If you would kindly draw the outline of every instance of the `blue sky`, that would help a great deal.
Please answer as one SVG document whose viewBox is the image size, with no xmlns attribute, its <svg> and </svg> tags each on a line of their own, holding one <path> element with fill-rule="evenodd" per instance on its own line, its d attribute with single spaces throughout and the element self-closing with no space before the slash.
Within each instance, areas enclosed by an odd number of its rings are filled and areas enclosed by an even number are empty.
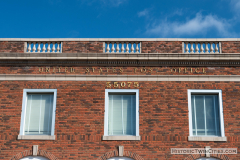
<svg viewBox="0 0 240 160">
<path fill-rule="evenodd" d="M 2 0 L 0 3 L 0 38 L 233 38 L 240 37 L 240 0 L 67 0 L 43 0 L 39 1 L 27 0 Z"/>
</svg>

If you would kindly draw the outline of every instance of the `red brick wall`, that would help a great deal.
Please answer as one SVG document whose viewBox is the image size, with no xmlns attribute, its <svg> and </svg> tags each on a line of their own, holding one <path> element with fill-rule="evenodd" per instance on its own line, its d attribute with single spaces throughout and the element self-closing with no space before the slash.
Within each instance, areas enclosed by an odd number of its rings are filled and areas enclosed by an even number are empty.
<svg viewBox="0 0 240 160">
<path fill-rule="evenodd" d="M 222 46 L 222 53 L 240 53 L 240 42 L 239 41 L 233 42 L 227 41 L 229 42 L 221 42 Z"/>
<path fill-rule="evenodd" d="M 27 150 L 31 150 L 33 145 L 39 145 L 39 150 L 43 150 L 51 153 L 59 159 L 77 159 L 94 160 L 106 153 L 117 150 L 117 146 L 123 145 L 125 151 L 137 154 L 145 159 L 183 159 L 190 155 L 170 155 L 170 148 L 203 148 L 206 146 L 213 148 L 236 148 L 240 149 L 239 123 L 240 101 L 240 82 L 140 82 L 139 93 L 140 98 L 139 105 L 139 118 L 141 141 L 102 141 L 101 137 L 104 131 L 104 95 L 106 87 L 106 82 L 56 81 L 0 81 L 0 91 L 1 95 L 0 100 L 0 117 L 1 121 L 0 126 L 0 159 L 9 159 L 18 153 Z M 225 133 L 228 139 L 228 142 L 188 142 L 187 138 L 189 134 L 188 116 L 187 89 L 222 89 L 223 99 L 224 117 Z M 23 89 L 57 89 L 57 103 L 55 129 L 56 141 L 16 140 L 18 133 L 19 135 L 22 104 Z M 236 160 L 240 159 L 240 154 L 236 155 L 228 155 L 231 159 Z"/>
<path fill-rule="evenodd" d="M 77 42 L 73 41 L 75 42 L 70 42 L 64 41 L 66 42 L 63 42 L 62 52 L 65 53 L 103 53 L 103 42 L 91 42 L 87 41 L 85 42 L 83 41 L 79 42 L 79 41 Z"/>
<path fill-rule="evenodd" d="M 10 41 L 12 42 L 4 41 L 0 41 L 0 52 L 10 53 L 14 52 L 23 53 L 24 51 L 24 42 L 16 42 Z"/>
<path fill-rule="evenodd" d="M 142 53 L 182 53 L 182 42 L 180 41 L 162 41 L 158 42 L 152 41 L 143 41 L 141 45 L 142 45 Z"/>
</svg>

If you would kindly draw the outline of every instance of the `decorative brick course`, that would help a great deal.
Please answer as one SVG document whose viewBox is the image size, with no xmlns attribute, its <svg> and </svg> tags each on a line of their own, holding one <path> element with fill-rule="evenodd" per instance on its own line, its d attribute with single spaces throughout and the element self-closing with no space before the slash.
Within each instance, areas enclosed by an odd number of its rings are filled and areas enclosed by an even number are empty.
<svg viewBox="0 0 240 160">
<path fill-rule="evenodd" d="M 70 42 L 64 41 L 66 42 L 63 42 L 62 52 L 65 53 L 103 53 L 103 42 L 91 42 L 85 41 L 87 42 L 81 41 L 77 41 L 79 42 L 73 41 L 75 42 Z"/>
<path fill-rule="evenodd" d="M 182 53 L 182 42 L 180 41 L 168 41 L 170 42 L 162 41 L 158 42 L 152 41 L 145 41 L 141 43 L 142 47 L 142 53 Z"/>
<path fill-rule="evenodd" d="M 5 41 L 0 41 L 0 52 L 11 53 L 17 52 L 20 53 L 24 53 L 24 42 L 17 42 L 9 41 L 11 42 Z"/>
</svg>

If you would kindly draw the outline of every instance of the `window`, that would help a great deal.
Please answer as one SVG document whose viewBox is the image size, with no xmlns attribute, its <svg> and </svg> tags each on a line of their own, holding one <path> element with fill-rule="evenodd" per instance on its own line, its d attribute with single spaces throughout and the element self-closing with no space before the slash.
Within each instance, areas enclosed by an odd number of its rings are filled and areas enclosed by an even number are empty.
<svg viewBox="0 0 240 160">
<path fill-rule="evenodd" d="M 109 160 L 134 160 L 132 158 L 124 157 L 113 157 L 111 158 L 107 159 Z"/>
<path fill-rule="evenodd" d="M 220 90 L 188 90 L 188 97 L 189 119 L 189 125 L 190 137 L 225 137 L 224 128 L 223 116 L 222 97 L 222 91 Z M 215 141 L 219 140 L 216 138 L 199 138 L 195 139 L 196 140 Z M 190 140 L 194 140 L 194 138 L 190 138 Z M 221 140 L 225 140 L 223 139 L 218 139 Z"/>
<path fill-rule="evenodd" d="M 204 158 L 206 157 L 197 159 L 198 160 L 218 160 L 220 159 L 212 158 Z"/>
<path fill-rule="evenodd" d="M 19 160 L 50 160 L 48 158 L 37 156 L 38 157 L 34 156 L 30 156 L 22 158 Z"/>
<path fill-rule="evenodd" d="M 105 116 L 104 133 L 103 140 L 140 140 L 139 131 L 139 90 L 137 89 L 106 89 L 105 92 Z"/>
<path fill-rule="evenodd" d="M 22 110 L 20 133 L 19 139 L 38 139 L 40 135 L 41 137 L 39 138 L 46 139 L 51 139 L 55 137 L 47 137 L 50 136 L 54 136 L 55 116 L 56 104 L 56 100 L 57 90 L 55 89 L 24 89 L 23 95 Z M 45 137 L 43 136 L 46 135 Z"/>
</svg>

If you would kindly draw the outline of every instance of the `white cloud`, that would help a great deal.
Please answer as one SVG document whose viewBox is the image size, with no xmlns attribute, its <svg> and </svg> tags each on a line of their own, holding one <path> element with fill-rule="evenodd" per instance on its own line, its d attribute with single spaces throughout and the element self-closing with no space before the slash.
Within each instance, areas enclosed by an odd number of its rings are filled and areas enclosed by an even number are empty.
<svg viewBox="0 0 240 160">
<path fill-rule="evenodd" d="M 156 35 L 160 37 L 172 37 L 187 36 L 192 35 L 190 36 L 198 35 L 202 35 L 206 36 L 207 33 L 211 32 L 215 32 L 219 33 L 220 36 L 225 37 L 235 37 L 237 36 L 230 32 L 230 28 L 231 26 L 229 22 L 227 20 L 223 19 L 219 19 L 218 17 L 211 15 L 204 16 L 199 13 L 192 19 L 182 22 L 177 21 L 173 22 L 166 20 L 149 25 L 148 24 L 149 27 L 147 29 L 146 34 L 152 35 Z"/>
<path fill-rule="evenodd" d="M 144 9 L 144 10 L 137 13 L 139 17 L 146 16 L 148 16 L 149 12 L 149 9 Z"/>
</svg>

